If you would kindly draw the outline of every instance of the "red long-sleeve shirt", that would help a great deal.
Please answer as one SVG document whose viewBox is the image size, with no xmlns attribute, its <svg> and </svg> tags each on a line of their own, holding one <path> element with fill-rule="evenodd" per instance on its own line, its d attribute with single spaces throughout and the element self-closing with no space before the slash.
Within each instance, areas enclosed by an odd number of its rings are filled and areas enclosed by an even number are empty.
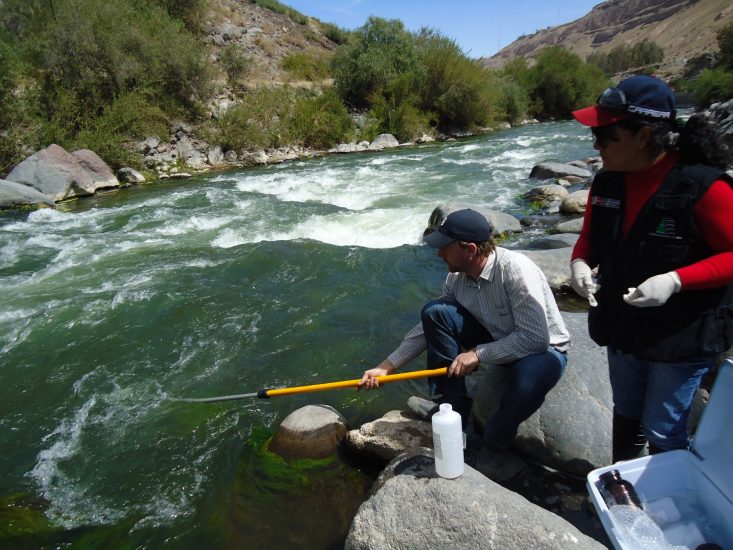
<svg viewBox="0 0 733 550">
<path fill-rule="evenodd" d="M 733 202 L 733 189 L 725 180 L 716 180 L 694 207 L 694 216 L 702 237 L 715 254 L 703 260 L 676 270 L 680 278 L 683 290 L 706 289 L 733 283 Z M 647 170 L 626 175 L 625 180 L 626 191 L 624 233 L 626 237 L 641 209 L 657 190 L 668 173 L 677 162 L 677 158 L 672 155 L 667 155 Z M 589 202 L 586 209 L 582 231 L 573 251 L 572 260 L 579 258 L 589 261 L 590 255 L 590 237 L 591 207 Z"/>
</svg>

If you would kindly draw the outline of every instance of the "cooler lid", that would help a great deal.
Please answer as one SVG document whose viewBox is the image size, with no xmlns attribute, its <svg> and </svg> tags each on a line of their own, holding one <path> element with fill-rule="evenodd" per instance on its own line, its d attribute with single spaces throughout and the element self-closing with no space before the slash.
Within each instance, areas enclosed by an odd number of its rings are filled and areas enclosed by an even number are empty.
<svg viewBox="0 0 733 550">
<path fill-rule="evenodd" d="M 701 419 L 692 443 L 692 448 L 701 459 L 701 470 L 726 497 L 733 500 L 733 440 L 733 372 L 733 360 L 727 359 L 721 365 L 708 402 Z"/>
</svg>

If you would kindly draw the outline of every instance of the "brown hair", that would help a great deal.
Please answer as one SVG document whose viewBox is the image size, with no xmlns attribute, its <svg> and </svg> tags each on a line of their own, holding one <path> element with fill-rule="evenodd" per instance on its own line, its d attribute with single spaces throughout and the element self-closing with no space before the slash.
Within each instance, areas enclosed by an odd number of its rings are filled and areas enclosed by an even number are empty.
<svg viewBox="0 0 733 550">
<path fill-rule="evenodd" d="M 492 252 L 496 249 L 496 243 L 492 235 L 485 241 L 472 243 L 464 241 L 457 241 L 461 248 L 466 248 L 470 244 L 474 244 L 477 246 L 479 254 L 488 256 Z"/>
</svg>

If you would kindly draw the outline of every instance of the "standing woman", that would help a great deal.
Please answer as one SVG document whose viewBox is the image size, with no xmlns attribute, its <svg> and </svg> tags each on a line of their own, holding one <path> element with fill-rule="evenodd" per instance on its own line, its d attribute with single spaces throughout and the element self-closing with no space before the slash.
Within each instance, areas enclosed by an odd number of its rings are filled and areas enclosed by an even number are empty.
<svg viewBox="0 0 733 550">
<path fill-rule="evenodd" d="M 584 298 L 594 293 L 598 305 L 589 310 L 589 332 L 594 341 L 607 349 L 613 400 L 613 462 L 639 457 L 647 441 L 650 453 L 688 448 L 687 421 L 692 400 L 704 374 L 714 366 L 716 356 L 733 346 L 733 195 L 730 176 L 726 175 L 727 153 L 703 115 L 693 115 L 683 127 L 676 121 L 674 94 L 666 84 L 651 76 L 635 75 L 604 91 L 595 105 L 572 113 L 578 122 L 590 127 L 605 167 L 593 180 L 581 235 L 573 251 L 571 263 L 572 287 Z M 598 285 L 593 282 L 590 269 L 598 267 Z"/>
</svg>

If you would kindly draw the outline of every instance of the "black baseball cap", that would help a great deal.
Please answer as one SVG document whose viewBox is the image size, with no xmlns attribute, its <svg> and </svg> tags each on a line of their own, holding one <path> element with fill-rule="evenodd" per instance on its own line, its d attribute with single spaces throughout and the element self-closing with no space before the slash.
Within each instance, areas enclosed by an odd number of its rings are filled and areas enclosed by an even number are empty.
<svg viewBox="0 0 733 550">
<path fill-rule="evenodd" d="M 617 86 L 606 89 L 599 97 L 595 105 L 572 112 L 573 116 L 577 121 L 586 126 L 595 127 L 610 125 L 633 116 L 657 120 L 674 120 L 676 115 L 674 94 L 667 84 L 658 78 L 646 75 L 634 75 L 620 82 Z"/>
<path fill-rule="evenodd" d="M 471 209 L 464 209 L 455 211 L 448 215 L 442 225 L 436 230 L 424 236 L 423 241 L 430 246 L 434 248 L 441 248 L 455 241 L 460 241 L 478 243 L 489 240 L 493 232 L 493 228 L 489 221 L 481 214 Z"/>
</svg>

